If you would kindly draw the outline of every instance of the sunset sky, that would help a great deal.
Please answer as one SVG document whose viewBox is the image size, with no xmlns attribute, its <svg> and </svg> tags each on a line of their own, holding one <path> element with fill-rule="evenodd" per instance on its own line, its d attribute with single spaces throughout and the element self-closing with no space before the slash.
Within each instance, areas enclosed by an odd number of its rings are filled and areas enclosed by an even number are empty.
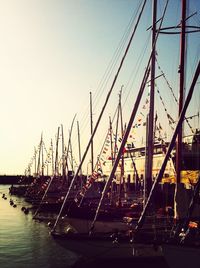
<svg viewBox="0 0 200 268">
<path fill-rule="evenodd" d="M 137 9 L 141 6 L 142 0 L 16 0 L 0 0 L 0 112 L 1 116 L 0 143 L 0 174 L 23 174 L 34 152 L 34 147 L 38 146 L 42 132 L 46 148 L 50 146 L 51 138 L 54 143 L 58 127 L 63 123 L 66 145 L 68 140 L 69 132 L 73 117 L 76 115 L 73 132 L 74 157 L 78 163 L 76 124 L 79 120 L 82 145 L 81 149 L 83 153 L 89 137 L 90 126 L 89 121 L 89 93 L 92 92 L 93 100 L 93 120 L 95 124 L 124 52 L 130 34 L 126 36 L 130 21 L 138 16 Z M 123 84 L 122 102 L 124 107 L 124 122 L 128 121 L 130 112 L 134 103 L 150 53 L 151 31 L 147 30 L 151 25 L 151 1 L 148 0 L 136 35 L 113 92 L 95 142 L 95 150 L 97 155 L 103 143 L 109 122 L 109 116 L 113 117 L 118 101 L 118 94 Z M 179 35 L 160 35 L 157 46 L 158 59 L 159 63 L 175 93 L 178 97 Z M 187 62 L 189 67 L 187 73 L 186 89 L 188 89 L 200 55 L 200 33 L 194 33 L 188 41 L 188 55 Z M 179 0 L 170 0 L 163 27 L 179 25 L 181 12 Z M 177 120 L 177 108 L 164 80 L 159 79 L 158 86 L 168 110 L 173 117 Z M 187 21 L 191 25 L 200 26 L 200 0 L 190 0 L 189 15 L 198 12 Z M 198 83 L 188 115 L 196 114 L 200 109 L 200 91 Z M 167 119 L 157 94 L 156 98 L 158 117 L 163 125 L 166 132 L 170 131 L 167 125 Z M 158 0 L 158 19 L 161 15 L 165 1 Z M 148 94 L 147 88 L 143 98 L 140 111 L 145 112 L 143 107 Z M 197 127 L 199 122 L 196 118 L 190 122 Z M 141 139 L 141 129 L 139 134 L 135 132 L 135 138 Z M 116 52 L 118 48 L 122 49 L 117 56 Z M 108 74 L 108 71 L 113 65 L 113 71 Z"/>
</svg>

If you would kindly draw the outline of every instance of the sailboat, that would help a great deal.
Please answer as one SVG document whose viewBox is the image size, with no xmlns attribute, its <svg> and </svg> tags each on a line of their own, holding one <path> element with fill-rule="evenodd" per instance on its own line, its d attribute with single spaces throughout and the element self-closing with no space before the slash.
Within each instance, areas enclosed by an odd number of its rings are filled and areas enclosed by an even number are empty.
<svg viewBox="0 0 200 268">
<path fill-rule="evenodd" d="M 199 267 L 200 239 L 199 227 L 200 215 L 200 207 L 197 201 L 199 198 L 200 179 L 200 175 L 199 175 L 197 184 L 195 186 L 194 193 L 191 199 L 190 204 L 185 212 L 185 217 L 179 220 L 174 226 L 175 229 L 172 229 L 172 237 L 169 231 L 169 236 L 161 241 L 157 242 L 162 246 L 162 251 L 167 261 L 171 267 L 188 267 L 188 263 L 194 267 Z M 157 184 L 161 179 L 168 159 L 173 148 L 175 144 L 176 138 L 182 124 L 184 116 L 192 96 L 194 89 L 196 83 L 200 73 L 200 61 L 199 61 L 189 92 L 184 105 L 177 125 L 172 138 L 171 142 L 159 173 L 156 179 L 153 184 L 150 194 L 148 198 L 145 206 L 140 218 L 134 230 L 134 236 L 136 236 L 139 229 L 142 233 L 142 227 L 144 223 L 146 215 L 155 193 L 155 189 Z M 194 214 L 195 209 L 197 214 Z"/>
<path fill-rule="evenodd" d="M 190 198 L 187 194 L 188 191 L 183 183 L 181 183 L 181 175 L 183 155 L 184 150 L 182 150 L 182 134 L 183 122 L 187 108 L 191 100 L 194 89 L 200 74 L 200 60 L 198 63 L 187 97 L 184 104 L 183 103 L 184 71 L 185 36 L 186 32 L 186 22 L 188 18 L 186 18 L 186 6 L 187 8 L 186 0 L 182 0 L 181 41 L 180 85 L 180 92 L 179 119 L 170 144 L 164 161 L 160 171 L 153 185 L 145 207 L 138 223 L 135 229 L 135 236 L 137 233 L 138 229 L 142 228 L 143 223 L 145 220 L 145 214 L 146 214 L 153 197 L 156 185 L 161 178 L 165 168 L 167 159 L 170 155 L 171 150 L 175 144 L 177 136 L 176 163 L 176 169 L 177 173 L 176 184 L 176 188 L 174 201 L 175 201 L 174 207 L 175 211 L 175 222 L 168 238 L 160 242 L 164 256 L 170 268 L 184 268 L 189 266 L 196 267 L 200 267 L 200 258 L 199 260 L 200 252 L 200 209 L 199 201 L 200 187 L 200 168 L 199 164 L 200 159 L 199 157 L 200 147 L 199 130 L 195 131 L 197 135 L 194 144 L 193 153 L 197 155 L 197 157 L 193 163 L 193 164 L 197 163 L 196 167 L 199 174 Z M 191 159 L 186 158 L 186 165 L 191 163 Z M 195 29 L 199 31 L 199 26 Z"/>
<path fill-rule="evenodd" d="M 185 193 L 184 186 L 180 184 L 181 170 L 181 165 L 183 157 L 183 154 L 181 146 L 182 138 L 182 128 L 181 126 L 178 133 L 177 148 L 177 155 L 176 159 L 177 165 L 177 186 L 175 194 L 175 207 L 178 220 L 173 229 L 171 237 L 162 246 L 164 255 L 170 267 L 177 268 L 182 267 L 182 268 L 190 266 L 196 267 L 200 267 L 200 258 L 199 260 L 200 252 L 200 207 L 199 203 L 200 185 L 200 168 L 199 164 L 200 160 L 199 156 L 200 154 L 200 140 L 198 134 L 195 140 L 196 148 L 193 148 L 192 152 L 198 154 L 197 160 L 198 164 L 199 174 L 197 182 L 194 188 L 190 203 L 186 202 L 184 203 L 184 199 L 181 200 L 181 196 L 183 197 Z M 182 11 L 181 34 L 181 59 L 180 90 L 183 90 L 184 82 L 184 51 L 186 42 L 185 40 L 185 36 L 187 32 L 187 26 L 186 24 L 187 20 L 186 15 L 187 2 L 186 0 L 182 0 Z M 199 64 L 196 71 L 196 81 L 200 73 Z M 186 159 L 187 163 L 195 162 L 192 157 Z M 182 99 L 179 108 L 179 116 L 182 110 Z M 180 92 L 180 98 L 182 97 Z"/>
<path fill-rule="evenodd" d="M 200 175 L 198 181 L 195 187 L 194 191 L 187 213 L 187 217 L 184 222 L 178 225 L 175 225 L 175 227 L 172 231 L 172 233 L 168 240 L 162 246 L 162 250 L 165 258 L 170 268 L 178 268 L 183 267 L 183 268 L 187 267 L 192 264 L 193 267 L 200 267 L 200 262 L 199 258 L 200 254 L 200 233 L 199 229 L 200 218 L 198 212 L 198 217 L 194 214 L 194 210 L 200 210 L 199 201 L 196 201 L 199 199 L 200 185 Z"/>
<path fill-rule="evenodd" d="M 107 180 L 93 220 L 86 222 L 88 226 L 84 226 L 80 220 L 79 223 L 81 227 L 86 228 L 82 232 L 77 230 L 68 217 L 62 217 L 61 219 L 62 207 L 51 231 L 51 234 L 55 237 L 64 238 L 63 242 L 68 248 L 81 253 L 85 256 L 106 258 L 113 257 L 117 258 L 122 256 L 130 257 L 134 257 L 135 253 L 135 247 L 140 244 L 137 240 L 135 244 L 135 234 L 143 222 L 146 215 L 146 211 L 149 207 L 153 192 L 163 176 L 164 171 L 175 143 L 175 140 L 180 127 L 184 119 L 186 110 L 190 100 L 196 82 L 199 74 L 199 65 L 198 65 L 191 88 L 191 92 L 186 101 L 182 111 L 173 136 L 172 140 L 167 149 L 163 164 L 160 169 L 159 173 L 153 182 L 152 177 L 152 166 L 153 144 L 153 133 L 152 129 L 153 111 L 151 110 L 148 120 L 150 127 L 148 133 L 149 137 L 148 142 L 148 157 L 146 169 L 146 176 L 147 180 L 146 185 L 145 200 L 144 209 L 139 220 L 130 217 L 124 225 L 117 225 L 113 220 L 109 222 L 109 226 L 105 226 L 105 221 L 101 221 L 101 208 L 116 172 L 118 165 L 134 120 L 136 116 L 137 110 L 150 74 L 150 65 L 155 55 L 155 46 L 162 24 L 166 9 L 166 5 L 159 26 L 154 32 L 154 36 L 152 44 L 152 50 L 135 103 L 130 119 L 122 139 L 120 147 L 108 179 Z M 150 245 L 148 254 L 159 256 L 163 253 L 159 250 L 157 252 L 153 246 L 153 243 L 154 234 L 152 230 L 148 238 L 148 227 L 139 238 L 142 238 L 141 243 Z M 157 231 L 160 229 L 154 225 L 154 221 L 158 220 L 158 217 L 150 217 L 154 220 L 150 224 Z M 63 229 L 64 225 L 65 233 L 63 235 L 59 236 L 59 228 Z M 160 242 L 163 238 L 163 234 L 167 235 L 163 229 L 160 233 Z M 91 142 L 97 128 L 97 124 L 90 139 Z M 69 190 L 63 202 L 63 207 L 69 195 Z M 154 82 L 155 78 L 153 74 L 150 80 Z M 159 23 L 154 20 L 153 27 Z M 146 247 L 143 245 L 141 250 L 144 252 Z M 69 189 L 70 190 L 73 186 L 73 179 Z M 153 109 L 152 103 L 150 103 L 151 109 Z M 144 1 L 143 8 L 144 8 L 146 1 Z M 98 121 L 99 122 L 101 118 L 101 113 Z M 151 68 L 151 74 L 154 72 Z M 57 224 L 60 220 L 61 224 Z M 75 181 L 76 176 L 75 174 L 74 179 Z M 89 148 L 89 143 L 87 148 Z"/>
<path fill-rule="evenodd" d="M 105 200 L 106 194 L 112 180 L 122 154 L 122 151 L 125 145 L 126 140 L 138 108 L 138 106 L 148 79 L 150 71 L 150 64 L 153 53 L 151 53 L 148 63 L 140 88 L 132 114 L 124 135 L 109 178 L 106 183 L 99 203 L 95 212 L 93 220 L 88 219 L 87 222 L 84 218 L 76 220 L 67 215 L 66 218 L 61 216 L 62 211 L 69 194 L 70 190 L 73 186 L 73 182 L 77 176 L 75 175 L 69 188 L 69 190 L 64 200 L 63 205 L 51 231 L 51 233 L 54 237 L 65 238 L 65 243 L 69 249 L 81 252 L 84 256 L 93 257 L 109 258 L 118 256 L 121 257 L 134 257 L 131 241 L 131 231 L 133 224 L 133 219 L 130 227 L 128 222 L 123 220 L 124 215 L 120 215 L 121 219 L 117 218 L 118 214 L 115 210 L 113 216 L 109 208 L 107 214 L 104 210 L 102 214 L 101 206 Z M 148 1 L 144 1 L 135 27 L 127 48 L 120 64 L 120 68 L 118 70 L 118 74 L 121 67 L 137 27 L 146 3 Z M 89 143 L 90 144 L 97 127 L 95 127 Z M 117 77 L 116 76 L 108 95 L 110 94 Z M 153 250 L 155 255 L 160 255 L 160 252 Z M 108 221 L 104 220 L 108 215 Z M 135 220 L 135 224 L 138 220 L 138 216 Z M 82 246 L 83 241 L 85 246 L 83 248 Z M 95 179 L 96 175 L 90 179 Z M 152 251 L 150 255 L 153 255 Z M 99 119 L 101 118 L 101 113 Z M 88 144 L 87 150 L 89 148 Z M 107 96 L 106 103 L 108 98 Z M 79 169 L 77 171 L 78 174 Z"/>
</svg>

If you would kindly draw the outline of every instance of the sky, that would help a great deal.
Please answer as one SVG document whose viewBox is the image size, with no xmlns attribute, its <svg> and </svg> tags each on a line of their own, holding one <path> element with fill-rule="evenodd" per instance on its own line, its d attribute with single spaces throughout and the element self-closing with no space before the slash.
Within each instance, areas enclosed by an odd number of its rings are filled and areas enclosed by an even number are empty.
<svg viewBox="0 0 200 268">
<path fill-rule="evenodd" d="M 69 132 L 74 116 L 76 115 L 73 131 L 72 143 L 76 161 L 78 163 L 76 122 L 80 124 L 81 149 L 83 153 L 87 144 L 90 133 L 89 117 L 90 113 L 90 92 L 92 92 L 93 108 L 93 123 L 95 124 L 113 80 L 119 65 L 130 35 L 129 27 L 130 21 L 138 16 L 137 9 L 141 6 L 142 0 L 17 0 L 0 0 L 0 90 L 1 94 L 0 103 L 1 124 L 0 137 L 0 174 L 23 174 L 33 155 L 40 141 L 41 132 L 46 148 L 50 147 L 51 140 L 55 143 L 58 126 L 63 125 L 66 145 L 69 137 Z M 148 29 L 151 25 L 151 1 L 148 0 L 139 28 L 133 41 L 122 70 L 117 81 L 99 131 L 94 141 L 95 153 L 98 154 L 108 128 L 109 116 L 112 117 L 117 107 L 120 89 L 123 88 L 122 101 L 124 109 L 124 122 L 127 122 L 150 54 L 150 33 Z M 177 96 L 179 53 L 179 36 L 168 35 L 159 37 L 157 50 L 162 68 L 174 88 Z M 193 35 L 193 41 L 191 41 L 191 48 L 188 52 L 188 77 L 193 74 L 200 54 L 199 33 Z M 179 25 L 180 20 L 180 0 L 171 0 L 166 15 L 165 26 Z M 169 111 L 176 117 L 176 106 L 168 95 L 165 81 L 158 81 L 158 87 L 161 87 L 162 96 L 165 101 Z M 200 26 L 200 4 L 198 0 L 190 0 L 190 14 L 197 10 L 197 14 L 190 19 L 190 23 Z M 197 89 L 193 101 L 190 115 L 199 110 L 199 103 L 200 93 Z M 158 13 L 161 14 L 165 1 L 158 0 Z M 158 104 L 157 112 L 163 113 L 162 105 Z M 148 94 L 146 90 L 142 103 L 144 104 Z M 156 95 L 156 101 L 159 102 L 160 97 Z M 189 79 L 187 84 L 192 83 Z M 142 136 L 138 134 L 138 139 Z"/>
</svg>

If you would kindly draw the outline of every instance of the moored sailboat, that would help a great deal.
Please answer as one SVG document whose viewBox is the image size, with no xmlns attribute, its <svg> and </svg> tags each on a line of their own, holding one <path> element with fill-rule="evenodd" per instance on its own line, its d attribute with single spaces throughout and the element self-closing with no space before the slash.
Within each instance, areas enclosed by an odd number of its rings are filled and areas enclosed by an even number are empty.
<svg viewBox="0 0 200 268">
<path fill-rule="evenodd" d="M 74 250 L 83 251 L 85 256 L 95 256 L 95 255 L 90 252 L 96 252 L 96 256 L 101 256 L 102 258 L 106 257 L 105 251 L 113 252 L 116 257 L 117 252 L 120 252 L 119 257 L 133 257 L 132 235 L 132 231 L 134 224 L 133 216 L 125 217 L 124 208 L 121 207 L 122 215 L 120 215 L 121 219 L 117 218 L 119 212 L 116 207 L 113 215 L 110 213 L 112 208 L 108 207 L 108 212 L 110 221 L 105 219 L 105 212 L 101 212 L 105 205 L 105 198 L 113 178 L 124 148 L 134 119 L 145 87 L 146 86 L 150 71 L 149 67 L 154 53 L 152 51 L 148 63 L 140 88 L 131 116 L 130 120 L 127 126 L 110 175 L 105 184 L 104 190 L 103 190 L 100 201 L 95 212 L 94 219 L 92 220 L 84 220 L 83 216 L 79 220 L 75 220 L 67 214 L 66 218 L 61 216 L 64 205 L 69 195 L 69 191 L 64 200 L 63 205 L 51 231 L 51 234 L 55 237 L 64 237 L 66 245 L 70 249 L 73 244 Z M 160 230 L 166 227 L 166 218 L 161 215 L 159 224 L 156 228 Z M 151 242 L 148 246 L 150 250 L 147 255 L 160 255 L 161 251 L 156 251 Z M 148 232 L 151 228 L 154 222 L 154 217 L 150 217 L 146 227 Z M 80 246 L 85 240 L 94 250 L 88 250 L 87 247 L 81 248 Z M 84 229 L 76 226 L 76 221 L 82 228 L 84 223 L 88 228 Z M 69 189 L 70 190 L 73 186 L 73 179 Z M 147 1 L 144 1 L 142 9 L 143 9 Z M 138 23 L 142 13 L 142 10 L 139 15 Z M 138 214 L 135 220 L 136 224 L 138 220 Z M 129 223 L 129 217 L 131 217 L 131 226 Z M 161 21 L 162 23 L 164 15 L 165 8 L 163 14 Z M 152 237 L 154 233 L 150 232 L 150 236 Z M 154 41 L 154 47 L 158 34 Z M 123 218 L 128 218 L 124 222 Z M 109 254 L 110 258 L 113 254 Z M 63 228 L 65 232 L 63 234 Z M 102 221 L 102 216 L 104 220 Z"/>
<path fill-rule="evenodd" d="M 134 239 L 136 235 L 132 236 L 135 225 L 137 230 L 137 219 L 131 218 L 130 223 L 128 220 L 125 230 L 121 227 L 114 232 L 114 228 L 118 226 L 119 222 L 114 222 L 113 216 L 109 227 L 110 229 L 101 230 L 106 227 L 100 228 L 101 222 L 101 210 L 104 204 L 105 196 L 108 191 L 123 151 L 130 129 L 130 127 L 133 123 L 140 100 L 149 75 L 149 66 L 152 56 L 151 55 L 141 86 L 130 120 L 122 140 L 120 148 L 111 172 L 104 189 L 94 217 L 93 221 L 90 220 L 84 221 L 87 225 L 87 228 L 82 231 L 77 230 L 78 228 L 74 228 L 75 221 L 72 222 L 72 218 L 66 217 L 60 219 L 62 208 L 54 224 L 52 231 L 52 235 L 55 237 L 65 237 L 65 242 L 69 248 L 72 244 L 75 251 L 83 251 L 86 256 L 91 256 L 95 257 L 95 251 L 98 256 L 103 256 L 104 251 L 114 249 L 116 245 L 112 245 L 118 242 L 118 248 L 125 246 L 126 250 L 125 255 L 133 256 L 133 249 L 140 243 Z M 175 139 L 173 136 L 173 141 L 169 145 L 168 150 L 164 158 L 164 165 L 162 166 L 158 176 L 154 181 L 153 190 L 155 190 L 156 183 L 161 180 L 169 157 L 174 147 Z M 147 240 L 153 249 L 154 239 L 154 232 L 151 230 L 149 241 L 148 238 L 148 230 L 142 229 L 143 233 L 141 237 L 147 245 Z M 154 230 L 158 233 L 159 230 L 158 226 L 155 226 L 155 222 L 160 218 L 154 215 L 151 219 L 156 220 L 151 222 L 151 229 Z M 64 224 L 65 233 L 59 236 L 59 227 L 62 226 L 62 219 Z M 181 116 L 181 120 L 178 122 L 179 128 L 184 118 L 187 107 Z M 163 234 L 168 234 L 165 229 L 160 232 L 160 243 L 163 238 Z M 85 246 L 82 250 L 83 241 L 85 241 L 92 247 L 89 249 Z M 83 218 L 76 222 L 78 222 L 82 228 L 83 226 Z M 69 196 L 67 193 L 63 205 Z M 192 84 L 192 91 L 196 82 L 196 81 Z M 148 192 L 152 191 L 148 184 Z M 146 205 L 142 216 L 146 213 Z M 195 80 L 198 78 L 198 74 L 195 75 Z M 148 196 L 144 196 L 147 198 L 147 205 L 148 203 Z M 178 129 L 176 129 L 176 136 L 178 132 Z M 120 239 L 124 242 L 119 243 Z M 128 250 L 132 247 L 132 251 Z M 197 68 L 197 73 L 200 71 Z M 139 226 L 141 222 L 139 219 Z M 143 244 L 143 251 L 145 247 Z M 124 252 L 122 249 L 120 253 Z M 152 165 L 150 169 L 152 171 Z M 114 254 L 116 256 L 116 250 Z M 104 225 L 105 221 L 103 221 Z"/>
</svg>

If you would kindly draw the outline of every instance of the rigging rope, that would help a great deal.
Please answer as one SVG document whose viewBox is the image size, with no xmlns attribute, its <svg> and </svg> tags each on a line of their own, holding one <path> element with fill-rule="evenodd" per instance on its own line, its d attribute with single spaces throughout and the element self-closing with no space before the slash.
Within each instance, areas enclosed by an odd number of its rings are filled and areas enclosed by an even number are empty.
<svg viewBox="0 0 200 268">
<path fill-rule="evenodd" d="M 156 60 L 157 66 L 161 73 L 167 85 L 171 92 L 173 97 L 174 97 L 174 99 L 178 106 L 178 101 L 169 82 L 168 81 L 165 74 L 161 68 L 158 62 L 157 57 Z M 166 107 L 160 94 L 160 92 L 157 88 L 157 91 L 158 93 L 162 103 L 164 107 L 164 109 L 167 114 L 168 119 L 169 121 L 170 127 L 171 127 L 173 131 L 174 129 L 171 125 L 171 120 L 173 124 L 174 122 L 175 124 L 175 122 L 172 117 L 171 117 L 167 111 Z M 185 119 L 192 133 L 194 134 L 195 132 L 192 127 L 187 118 L 185 116 Z"/>
<path fill-rule="evenodd" d="M 158 62 L 157 58 L 156 56 L 156 60 L 157 66 L 161 73 L 165 81 L 173 96 L 176 103 L 178 104 L 178 101 L 175 95 L 171 86 L 166 77 L 164 72 L 161 68 Z"/>
<path fill-rule="evenodd" d="M 114 87 L 117 80 L 122 67 L 127 55 L 136 31 L 141 18 L 142 12 L 143 14 L 144 7 L 146 3 L 146 0 L 144 0 L 142 8 L 139 15 L 136 23 L 133 30 L 132 34 L 130 38 L 127 46 L 125 50 L 122 58 L 119 65 L 113 81 L 109 91 L 106 97 L 105 103 L 104 104 L 102 108 L 98 118 L 95 126 L 92 133 L 85 151 L 82 157 L 82 159 L 72 180 L 67 193 L 65 196 L 62 206 L 54 224 L 53 229 L 52 227 L 52 232 L 54 231 L 57 225 L 58 221 L 60 217 L 66 201 L 73 186 L 74 185 L 78 175 L 78 173 L 80 169 L 81 168 L 86 156 L 92 141 L 94 137 L 98 127 L 103 115 L 109 99 Z M 149 69 L 146 72 L 146 74 L 149 70 Z"/>
<path fill-rule="evenodd" d="M 126 28 L 125 32 L 122 37 L 119 43 L 105 72 L 103 76 L 98 85 L 94 95 L 94 105 L 96 102 L 96 106 L 103 93 L 104 92 L 109 80 L 111 76 L 114 71 L 114 69 L 117 65 L 117 61 L 119 60 L 120 56 L 122 53 L 132 29 L 133 22 L 134 22 L 139 12 L 140 7 L 142 3 L 140 2 L 136 10 L 132 16 Z M 82 117 L 82 120 L 79 121 L 83 122 L 83 123 L 81 127 L 81 133 L 84 134 L 84 130 L 85 132 L 88 128 L 87 129 L 88 121 L 88 114 L 89 113 L 85 112 Z"/>
<path fill-rule="evenodd" d="M 169 114 L 166 107 L 162 97 L 158 88 L 156 84 L 155 83 L 157 93 L 158 93 L 160 99 L 166 113 L 168 120 L 170 126 L 173 131 L 174 129 L 175 128 L 171 125 L 175 123 L 175 121 Z"/>
<path fill-rule="evenodd" d="M 107 193 L 109 187 L 111 182 L 111 180 L 113 177 L 120 159 L 122 151 L 124 150 L 124 147 L 128 137 L 133 121 L 134 123 L 135 116 L 145 88 L 150 71 L 150 68 L 149 68 L 153 53 L 153 49 L 152 49 L 143 78 L 134 107 L 133 108 L 130 119 L 125 132 L 123 138 L 120 148 L 111 172 L 109 177 L 104 188 L 100 201 L 97 208 L 95 216 L 91 225 L 91 232 L 94 228 L 94 226 L 98 216 L 100 209 L 101 206 L 106 193 Z M 168 1 L 167 1 L 165 6 L 160 24 L 158 31 L 158 33 L 160 29 L 162 25 L 166 10 L 167 9 Z M 157 34 L 155 38 L 154 43 L 152 47 L 154 48 L 158 37 L 158 34 Z M 146 1 L 144 1 L 144 6 L 146 3 Z M 142 10 L 141 13 L 142 15 Z"/>
</svg>

